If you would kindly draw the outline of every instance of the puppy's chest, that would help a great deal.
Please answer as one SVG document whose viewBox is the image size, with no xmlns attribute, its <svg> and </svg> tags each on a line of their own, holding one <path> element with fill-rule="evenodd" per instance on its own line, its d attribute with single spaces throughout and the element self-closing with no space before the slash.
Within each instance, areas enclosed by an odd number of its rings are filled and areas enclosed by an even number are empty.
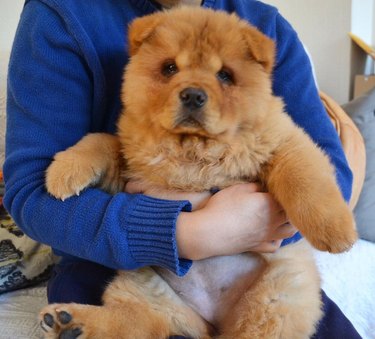
<svg viewBox="0 0 375 339">
<path fill-rule="evenodd" d="M 208 190 L 214 187 L 223 188 L 241 182 L 256 181 L 262 165 L 268 161 L 271 155 L 270 151 L 265 147 L 259 145 L 251 147 L 244 142 L 239 142 L 231 144 L 221 143 L 210 141 L 203 141 L 191 139 L 179 144 L 170 142 L 165 142 L 142 152 L 132 159 L 128 161 L 130 176 L 149 182 L 151 184 L 176 189 L 188 191 L 195 191 Z"/>
</svg>

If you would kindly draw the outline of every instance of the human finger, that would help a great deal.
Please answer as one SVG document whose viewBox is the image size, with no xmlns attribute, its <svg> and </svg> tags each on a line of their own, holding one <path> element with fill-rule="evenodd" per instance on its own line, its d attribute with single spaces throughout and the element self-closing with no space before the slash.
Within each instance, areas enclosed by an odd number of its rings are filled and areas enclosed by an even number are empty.
<svg viewBox="0 0 375 339">
<path fill-rule="evenodd" d="M 142 193 L 143 193 L 146 191 L 146 187 L 142 182 L 138 181 L 130 181 L 126 183 L 125 188 L 125 192 L 133 194 Z"/>
<path fill-rule="evenodd" d="M 277 251 L 280 247 L 282 242 L 282 240 L 275 240 L 273 241 L 263 242 L 256 246 L 251 249 L 251 251 L 262 253 L 273 253 Z"/>
<path fill-rule="evenodd" d="M 198 192 L 188 192 L 162 189 L 150 186 L 148 186 L 144 183 L 140 181 L 129 181 L 125 187 L 125 192 L 133 194 L 137 194 L 141 193 L 152 197 L 160 199 L 173 200 L 188 200 L 192 205 L 192 209 L 195 210 L 203 207 L 208 200 L 211 196 L 210 191 Z"/>
<path fill-rule="evenodd" d="M 248 183 L 244 183 L 233 185 L 235 186 L 239 186 L 243 189 L 248 193 L 264 192 L 265 191 L 263 186 L 258 182 L 250 182 Z"/>
<path fill-rule="evenodd" d="M 287 222 L 277 227 L 273 233 L 272 238 L 274 240 L 286 239 L 294 236 L 297 232 L 298 231 L 291 223 Z"/>
</svg>

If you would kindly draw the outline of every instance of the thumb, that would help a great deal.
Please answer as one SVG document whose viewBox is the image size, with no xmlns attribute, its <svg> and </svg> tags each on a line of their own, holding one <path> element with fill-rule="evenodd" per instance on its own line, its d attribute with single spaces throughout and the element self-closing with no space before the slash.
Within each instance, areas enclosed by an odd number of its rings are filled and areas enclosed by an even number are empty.
<svg viewBox="0 0 375 339">
<path fill-rule="evenodd" d="M 144 192 L 146 189 L 145 185 L 143 184 L 139 181 L 130 181 L 126 183 L 125 188 L 125 192 L 132 194 L 144 193 Z"/>
<path fill-rule="evenodd" d="M 246 185 L 248 185 L 248 189 L 253 193 L 258 192 L 266 192 L 266 190 L 261 183 L 257 182 L 252 182 L 248 184 Z"/>
</svg>

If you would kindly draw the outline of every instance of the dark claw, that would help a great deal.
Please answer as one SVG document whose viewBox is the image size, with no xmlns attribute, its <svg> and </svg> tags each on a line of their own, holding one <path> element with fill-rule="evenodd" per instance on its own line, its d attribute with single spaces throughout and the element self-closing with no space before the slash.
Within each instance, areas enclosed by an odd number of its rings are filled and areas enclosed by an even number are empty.
<svg viewBox="0 0 375 339">
<path fill-rule="evenodd" d="M 62 311 L 58 313 L 58 319 L 61 323 L 61 324 L 65 325 L 69 323 L 72 319 L 71 313 L 70 315 L 69 313 L 65 311 Z"/>
<path fill-rule="evenodd" d="M 43 320 L 46 325 L 52 328 L 54 325 L 54 319 L 52 315 L 48 313 L 47 313 L 43 316 Z"/>
<path fill-rule="evenodd" d="M 80 335 L 82 334 L 82 330 L 79 328 L 75 328 L 73 329 L 69 329 L 65 330 L 60 334 L 59 339 L 75 339 Z"/>
</svg>

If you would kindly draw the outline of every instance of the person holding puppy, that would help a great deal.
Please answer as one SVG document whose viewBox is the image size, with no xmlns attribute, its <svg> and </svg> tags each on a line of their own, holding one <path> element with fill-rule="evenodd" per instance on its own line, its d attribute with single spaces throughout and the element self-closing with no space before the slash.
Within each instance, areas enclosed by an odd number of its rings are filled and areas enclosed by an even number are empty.
<svg viewBox="0 0 375 339">
<path fill-rule="evenodd" d="M 10 65 L 8 93 L 7 155 L 4 170 L 6 185 L 5 205 L 21 228 L 32 238 L 52 246 L 62 260 L 56 267 L 48 288 L 49 302 L 71 302 L 99 304 L 102 291 L 117 269 L 131 269 L 152 265 L 165 267 L 179 275 L 184 275 L 189 269 L 193 260 L 248 251 L 273 252 L 280 246 L 299 239 L 280 206 L 269 193 L 263 192 L 253 183 L 232 186 L 211 196 L 211 192 L 191 193 L 160 192 L 152 198 L 142 183 L 129 182 L 124 192 L 113 196 L 94 188 L 87 189 L 79 196 L 60 202 L 48 195 L 44 186 L 44 174 L 55 153 L 73 145 L 89 132 L 104 132 L 115 133 L 117 119 L 120 109 L 120 90 L 123 70 L 128 58 L 126 50 L 126 26 L 135 17 L 148 14 L 161 9 L 161 5 L 150 1 L 78 1 L 28 0 L 25 5 L 14 44 Z M 337 179 L 346 200 L 350 198 L 352 178 L 337 136 L 320 102 L 308 59 L 294 31 L 275 9 L 256 1 L 243 2 L 227 0 L 219 2 L 207 0 L 201 6 L 222 10 L 234 11 L 276 41 L 278 54 L 274 75 L 274 92 L 285 99 L 287 111 L 329 155 L 337 170 Z M 358 336 L 341 312 L 323 295 L 330 321 L 324 319 L 316 335 L 320 338 L 336 336 L 342 338 L 351 333 L 351 338 Z M 179 1 L 158 1 L 167 6 L 175 5 Z M 199 1 L 184 1 L 197 5 Z M 204 206 L 192 212 L 192 207 Z M 148 95 L 142 92 L 133 95 Z M 300 64 L 298 71 L 293 67 Z"/>
</svg>

